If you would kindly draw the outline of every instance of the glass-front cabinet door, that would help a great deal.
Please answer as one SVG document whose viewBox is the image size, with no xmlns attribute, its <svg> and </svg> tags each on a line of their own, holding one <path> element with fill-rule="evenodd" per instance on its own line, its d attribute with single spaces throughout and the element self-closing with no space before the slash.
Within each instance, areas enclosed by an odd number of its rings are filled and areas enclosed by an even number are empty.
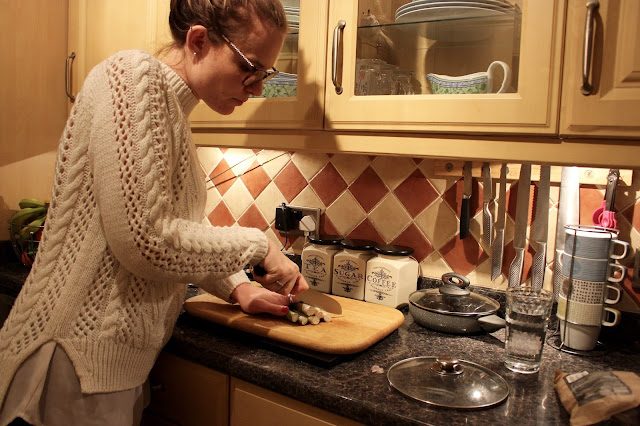
<svg viewBox="0 0 640 426">
<path fill-rule="evenodd" d="M 495 133 L 557 133 L 557 122 L 564 2 L 556 0 L 333 0 L 330 4 L 326 83 L 325 128 L 355 130 Z"/>
</svg>

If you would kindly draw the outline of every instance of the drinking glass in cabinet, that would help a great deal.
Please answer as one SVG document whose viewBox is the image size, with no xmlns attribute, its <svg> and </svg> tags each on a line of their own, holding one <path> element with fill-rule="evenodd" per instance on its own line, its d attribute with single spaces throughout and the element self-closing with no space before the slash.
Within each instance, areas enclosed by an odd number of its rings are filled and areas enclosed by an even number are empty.
<svg viewBox="0 0 640 426">
<path fill-rule="evenodd" d="M 520 35 L 521 12 L 515 0 L 481 0 L 452 2 L 443 0 L 393 0 L 389 1 L 371 0 L 358 0 L 359 16 L 357 42 L 354 93 L 359 96 L 376 95 L 400 95 L 433 94 L 432 86 L 427 79 L 427 75 L 439 75 L 451 77 L 456 85 L 460 77 L 488 71 L 490 64 L 497 62 L 507 64 L 497 71 L 494 80 L 497 87 L 489 88 L 484 93 L 517 93 Z M 450 90 L 447 94 L 470 94 L 463 90 Z M 501 87 L 500 82 L 508 82 L 507 87 Z M 511 75 L 507 75 L 507 69 L 511 70 Z"/>
</svg>

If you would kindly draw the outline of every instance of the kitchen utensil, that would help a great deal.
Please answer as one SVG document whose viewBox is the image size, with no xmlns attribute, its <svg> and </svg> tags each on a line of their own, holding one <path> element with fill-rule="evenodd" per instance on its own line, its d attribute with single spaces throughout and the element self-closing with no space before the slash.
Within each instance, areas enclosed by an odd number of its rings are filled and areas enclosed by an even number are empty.
<svg viewBox="0 0 640 426">
<path fill-rule="evenodd" d="M 565 253 L 574 253 L 574 256 L 593 259 L 612 259 L 617 260 L 625 258 L 629 252 L 630 246 L 627 242 L 617 239 L 619 232 L 613 228 L 605 229 L 607 228 L 593 227 L 588 228 L 583 225 L 580 226 L 567 226 L 565 230 Z M 574 240 L 576 245 L 574 251 Z"/>
<path fill-rule="evenodd" d="M 596 282 L 571 279 L 563 276 L 563 285 L 559 295 L 572 302 L 574 301 L 584 303 L 599 303 L 614 304 L 619 302 L 621 298 L 621 291 L 617 287 L 601 282 Z"/>
<path fill-rule="evenodd" d="M 602 303 L 591 304 L 578 302 L 571 300 L 567 301 L 563 296 L 559 296 L 558 300 L 556 316 L 560 319 L 568 321 L 575 324 L 590 325 L 595 326 L 599 325 L 608 326 L 613 326 L 618 325 L 621 319 L 621 314 L 619 310 L 606 306 Z"/>
<path fill-rule="evenodd" d="M 529 202 L 531 175 L 531 164 L 523 164 L 521 167 L 517 197 L 515 225 L 513 244 L 515 252 L 515 256 L 510 266 L 508 283 L 510 287 L 519 287 L 521 283 L 523 271 L 524 257 L 526 246 L 526 234 L 529 209 Z"/>
<path fill-rule="evenodd" d="M 490 163 L 484 163 L 482 170 L 483 178 L 483 241 L 487 247 L 491 247 L 492 227 L 492 216 L 489 207 L 493 199 L 491 170 Z"/>
<path fill-rule="evenodd" d="M 495 314 L 501 305 L 494 299 L 472 292 L 467 289 L 470 283 L 465 276 L 454 273 L 447 273 L 442 276 L 443 286 L 439 288 L 418 290 L 409 296 L 409 312 L 418 324 L 437 331 L 459 334 L 470 334 L 485 331 L 492 332 L 504 327 L 504 320 Z"/>
<path fill-rule="evenodd" d="M 546 253 L 548 229 L 549 202 L 550 182 L 550 166 L 542 165 L 540 171 L 540 177 L 538 189 L 538 196 L 536 202 L 536 210 L 534 226 L 532 231 L 531 238 L 537 245 L 536 251 L 533 259 L 531 273 L 531 284 L 534 289 L 539 289 L 543 288 L 546 264 Z"/>
<path fill-rule="evenodd" d="M 499 200 L 498 198 L 498 214 L 495 225 L 496 234 L 491 247 L 491 279 L 494 280 L 498 278 L 501 274 L 503 254 L 504 244 L 504 234 L 506 218 L 506 177 L 508 170 L 507 164 L 502 163 L 500 178 Z"/>
<path fill-rule="evenodd" d="M 238 304 L 231 304 L 210 294 L 205 293 L 186 300 L 184 304 L 185 311 L 189 314 L 217 324 L 287 344 L 327 354 L 353 354 L 361 351 L 381 340 L 404 323 L 405 317 L 401 311 L 384 306 L 337 296 L 326 296 L 334 299 L 343 309 L 343 314 L 332 316 L 331 322 L 322 322 L 317 325 L 302 325 L 290 322 L 286 319 L 265 314 L 253 315 L 244 313 Z"/>
<path fill-rule="evenodd" d="M 553 284 L 555 297 L 557 299 L 562 283 L 558 274 L 562 270 L 561 255 L 565 246 L 565 226 L 579 223 L 579 171 L 577 167 L 563 167 L 561 175 L 560 199 L 558 207 L 558 216 L 556 230 Z"/>
<path fill-rule="evenodd" d="M 600 207 L 594 211 L 592 218 L 595 225 L 611 228 L 617 228 L 617 221 L 615 218 L 615 214 L 614 210 L 615 206 L 615 193 L 620 174 L 618 169 L 610 169 L 607 179 L 607 183 L 605 197 Z"/>
<path fill-rule="evenodd" d="M 572 256 L 564 251 L 561 255 L 562 267 L 561 272 L 564 276 L 579 280 L 597 282 L 603 282 L 607 281 L 614 282 L 619 282 L 623 280 L 628 269 L 623 265 L 616 263 L 612 263 L 607 259 L 591 259 Z M 619 275 L 614 275 L 616 271 L 619 272 Z"/>
<path fill-rule="evenodd" d="M 560 337 L 563 344 L 570 348 L 583 351 L 588 351 L 592 350 L 596 347 L 598 338 L 601 331 L 601 325 L 591 325 L 575 324 L 561 319 L 559 320 L 560 328 Z"/>
<path fill-rule="evenodd" d="M 342 308 L 338 302 L 324 293 L 318 291 L 311 288 L 306 291 L 295 296 L 295 300 L 302 302 L 318 307 L 328 312 L 336 314 L 342 314 Z M 263 276 L 266 274 L 266 270 L 258 265 L 252 267 L 253 274 L 259 276 Z"/>
<path fill-rule="evenodd" d="M 391 386 L 406 396 L 431 405 L 450 408 L 466 409 L 483 408 L 494 406 L 504 401 L 509 396 L 509 387 L 505 380 L 498 374 L 480 365 L 468 361 L 455 359 L 450 356 L 426 356 L 406 359 L 398 362 L 391 366 L 387 373 L 387 378 Z"/>
<path fill-rule="evenodd" d="M 467 237 L 469 232 L 470 216 L 470 200 L 472 193 L 472 162 L 467 161 L 464 163 L 463 192 L 463 198 L 461 203 L 460 224 L 460 239 L 463 239 Z"/>
<path fill-rule="evenodd" d="M 490 65 L 486 72 L 478 72 L 471 74 L 459 76 L 453 76 L 430 73 L 427 76 L 433 94 L 470 94 L 501 93 L 505 92 L 509 89 L 511 82 L 511 70 L 507 63 L 500 61 L 493 61 Z M 498 90 L 494 92 L 494 80 L 495 70 L 500 66 L 503 70 L 503 80 Z"/>
</svg>

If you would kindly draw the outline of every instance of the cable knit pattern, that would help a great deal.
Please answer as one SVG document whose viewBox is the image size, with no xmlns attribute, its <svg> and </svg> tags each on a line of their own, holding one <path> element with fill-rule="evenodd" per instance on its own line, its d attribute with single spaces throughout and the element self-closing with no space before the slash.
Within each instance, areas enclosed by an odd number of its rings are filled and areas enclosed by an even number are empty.
<svg viewBox="0 0 640 426">
<path fill-rule="evenodd" d="M 236 284 L 247 280 L 242 270 L 244 265 L 259 263 L 267 253 L 267 239 L 260 230 L 237 227 L 209 227 L 201 224 L 206 196 L 204 181 L 191 138 L 188 116 L 198 102 L 182 79 L 167 66 L 143 51 L 122 51 L 101 63 L 89 74 L 72 110 L 60 141 L 50 207 L 38 256 L 9 316 L 0 332 L 0 401 L 4 400 L 5 393 L 18 366 L 43 343 L 53 340 L 62 346 L 74 364 L 84 393 L 119 391 L 137 386 L 144 382 L 162 346 L 167 342 L 182 304 L 187 283 L 192 282 L 227 301 Z"/>
</svg>

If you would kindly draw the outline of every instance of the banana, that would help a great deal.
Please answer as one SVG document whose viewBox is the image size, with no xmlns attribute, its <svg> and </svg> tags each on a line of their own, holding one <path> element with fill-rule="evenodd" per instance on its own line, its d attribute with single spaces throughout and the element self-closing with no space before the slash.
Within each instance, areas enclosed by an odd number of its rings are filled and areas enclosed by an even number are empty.
<svg viewBox="0 0 640 426">
<path fill-rule="evenodd" d="M 24 224 L 34 220 L 42 216 L 46 216 L 47 207 L 44 206 L 40 207 L 32 207 L 24 208 L 18 211 L 11 216 L 9 221 L 13 230 L 18 230 L 23 228 Z"/>
<path fill-rule="evenodd" d="M 45 203 L 37 199 L 31 198 L 25 198 L 21 200 L 20 200 L 18 204 L 21 209 L 28 208 L 45 207 Z"/>
<path fill-rule="evenodd" d="M 20 232 L 20 236 L 24 242 L 31 238 L 31 233 L 37 233 L 40 227 L 44 224 L 47 215 L 43 215 L 32 221 L 27 224 L 29 225 L 24 226 Z"/>
</svg>

